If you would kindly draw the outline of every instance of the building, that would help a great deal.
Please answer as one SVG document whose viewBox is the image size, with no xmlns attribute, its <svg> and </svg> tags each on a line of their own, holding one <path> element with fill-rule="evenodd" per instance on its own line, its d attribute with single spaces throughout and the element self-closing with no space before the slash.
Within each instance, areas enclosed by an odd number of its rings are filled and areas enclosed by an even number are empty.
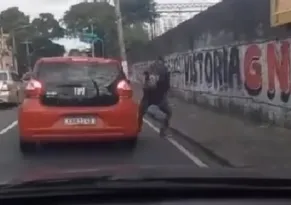
<svg viewBox="0 0 291 205">
<path fill-rule="evenodd" d="M 176 2 L 178 3 L 164 3 L 156 4 L 156 10 L 159 15 L 159 19 L 158 17 L 155 22 L 151 25 L 147 25 L 147 29 L 150 37 L 151 39 L 159 36 L 171 29 L 174 28 L 183 22 L 194 17 L 194 16 L 221 1 L 219 0 L 194 0 L 186 2 L 178 1 Z"/>
<path fill-rule="evenodd" d="M 188 14 L 190 13 L 184 14 L 180 14 L 176 13 L 178 14 L 170 14 L 172 15 L 166 14 L 160 14 L 160 18 L 156 19 L 155 23 L 152 26 L 152 27 L 149 25 L 147 25 L 147 29 L 146 27 L 151 39 L 151 36 L 156 37 L 161 35 L 171 29 L 176 27 L 177 26 L 181 23 L 193 17 L 193 14 Z"/>
<path fill-rule="evenodd" d="M 288 24 L 290 25 L 291 23 L 291 1 L 289 0 L 271 0 L 271 6 L 270 4 L 271 10 L 271 26 L 274 27 L 280 26 Z"/>
<path fill-rule="evenodd" d="M 9 34 L 3 34 L 1 35 L 0 50 L 0 69 L 14 69 L 13 66 L 13 60 L 12 49 L 7 46 L 7 43 L 6 43 L 9 37 Z"/>
</svg>

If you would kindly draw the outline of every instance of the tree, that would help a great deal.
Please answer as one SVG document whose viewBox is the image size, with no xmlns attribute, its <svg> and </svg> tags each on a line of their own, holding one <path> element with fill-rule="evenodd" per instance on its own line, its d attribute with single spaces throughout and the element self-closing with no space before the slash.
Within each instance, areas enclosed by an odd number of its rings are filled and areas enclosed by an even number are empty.
<svg viewBox="0 0 291 205">
<path fill-rule="evenodd" d="M 116 22 L 116 18 L 113 6 L 108 3 L 104 2 L 84 2 L 71 6 L 70 9 L 64 14 L 63 21 L 66 26 L 68 32 L 74 35 L 80 32 L 92 32 L 92 27 L 94 33 L 98 35 L 98 37 L 102 39 L 106 48 L 106 53 L 110 56 L 114 56 L 119 55 L 118 42 L 117 29 Z M 142 42 L 146 39 L 144 34 L 146 34 L 142 27 L 141 19 L 146 17 L 141 17 L 146 15 L 142 13 L 138 21 L 134 23 L 133 20 L 128 20 L 134 17 L 133 13 L 123 13 L 126 19 L 124 22 L 126 30 L 130 30 L 126 36 L 128 46 L 132 45 L 131 41 L 131 37 L 135 36 L 132 40 L 136 43 L 139 42 L 138 39 L 140 37 L 140 42 Z M 128 7 L 131 5 L 123 6 L 129 11 L 137 7 Z M 137 32 L 136 31 L 143 35 L 134 35 L 130 32 Z M 146 1 L 151 2 L 148 0 L 139 0 L 144 2 Z M 139 4 L 139 8 L 142 8 L 142 4 Z M 139 27 L 136 26 L 140 23 Z M 140 13 L 137 10 L 136 13 Z M 133 2 L 134 3 L 139 1 Z"/>
<path fill-rule="evenodd" d="M 156 4 L 154 0 L 122 0 L 120 3 L 121 11 L 123 15 L 124 22 L 128 24 L 135 23 L 151 22 L 158 17 L 158 15 L 155 9 Z"/>
<path fill-rule="evenodd" d="M 32 26 L 33 31 L 31 39 L 31 51 L 30 53 L 32 66 L 39 58 L 44 57 L 62 56 L 65 52 L 65 51 L 64 47 L 58 44 L 53 43 L 50 39 L 56 38 L 60 38 L 64 36 L 64 29 L 60 26 L 59 22 L 55 19 L 53 14 L 49 13 L 41 13 L 38 18 L 33 19 L 31 23 L 31 28 Z"/>
<path fill-rule="evenodd" d="M 145 44 L 149 39 L 148 33 L 145 30 L 142 23 L 136 23 L 136 24 L 132 24 L 124 27 L 124 35 L 126 48 L 129 49 L 132 47 L 134 47 Z"/>
<path fill-rule="evenodd" d="M 28 71 L 27 67 L 28 65 L 28 57 L 29 57 L 31 65 L 33 66 L 38 59 L 42 57 L 46 57 L 61 56 L 65 53 L 65 48 L 61 45 L 53 43 L 52 41 L 47 38 L 43 37 L 36 37 L 34 38 L 33 38 L 30 45 L 29 46 L 29 54 L 27 57 L 27 53 L 26 49 L 25 44 L 19 43 L 17 46 L 18 50 L 17 55 L 18 64 L 20 67 L 20 74 L 22 74 Z"/>
<path fill-rule="evenodd" d="M 16 41 L 22 41 L 29 37 L 31 30 L 26 26 L 29 25 L 29 16 L 25 15 L 25 13 L 19 10 L 18 7 L 10 7 L 0 13 L 0 25 L 3 29 L 4 33 L 8 33 L 10 34 L 13 32 L 16 39 Z M 10 47 L 12 45 L 12 41 L 11 36 L 10 37 L 7 41 L 7 43 Z"/>
<path fill-rule="evenodd" d="M 63 22 L 64 22 L 68 31 L 69 32 L 73 33 L 77 32 L 81 32 L 85 29 L 90 29 L 90 24 L 94 24 L 94 29 L 103 32 L 106 28 L 111 28 L 115 23 L 114 9 L 110 4 L 101 2 L 96 2 L 90 3 L 84 2 L 71 6 L 69 10 L 65 12 L 65 14 L 63 18 Z"/>
<path fill-rule="evenodd" d="M 23 25 L 25 25 L 29 24 L 29 16 L 26 15 L 16 7 L 12 7 L 5 10 L 0 13 L 0 24 L 6 34 L 7 33 L 11 32 L 14 29 Z"/>
<path fill-rule="evenodd" d="M 72 35 L 76 35 L 83 32 L 92 33 L 97 34 L 99 38 L 103 40 L 104 46 L 110 55 L 117 55 L 118 51 L 117 46 L 117 40 L 116 19 L 114 11 L 114 7 L 107 3 L 101 2 L 92 2 L 90 3 L 84 2 L 71 6 L 70 9 L 64 14 L 63 21 L 66 26 L 68 32 Z"/>
<path fill-rule="evenodd" d="M 38 18 L 33 19 L 31 25 L 35 32 L 35 34 L 33 35 L 40 36 L 47 38 L 60 38 L 64 36 L 64 30 L 60 25 L 58 21 L 54 18 L 53 14 L 49 13 L 41 13 Z"/>
<path fill-rule="evenodd" d="M 64 46 L 54 43 L 50 40 L 46 38 L 42 37 L 38 37 L 33 40 L 31 45 L 32 47 L 31 58 L 32 56 L 32 64 L 34 64 L 39 58 L 44 57 L 50 57 L 59 56 L 63 56 L 65 52 L 65 50 Z"/>
<path fill-rule="evenodd" d="M 63 31 L 58 22 L 54 18 L 52 14 L 44 13 L 46 14 L 41 14 L 39 18 L 33 20 L 33 24 L 30 24 L 28 15 L 21 11 L 16 7 L 12 7 L 5 10 L 0 13 L 0 25 L 3 29 L 5 33 L 13 34 L 15 38 L 17 51 L 16 56 L 20 74 L 27 71 L 28 57 L 29 57 L 33 65 L 36 60 L 40 57 L 47 56 L 58 56 L 63 55 L 64 51 L 63 46 L 56 44 L 52 43 L 48 38 L 59 37 L 63 36 Z M 22 42 L 26 40 L 32 42 L 29 46 L 30 53 L 27 53 L 26 49 L 26 45 Z M 10 47 L 12 44 L 12 35 L 11 35 L 7 42 Z"/>
</svg>

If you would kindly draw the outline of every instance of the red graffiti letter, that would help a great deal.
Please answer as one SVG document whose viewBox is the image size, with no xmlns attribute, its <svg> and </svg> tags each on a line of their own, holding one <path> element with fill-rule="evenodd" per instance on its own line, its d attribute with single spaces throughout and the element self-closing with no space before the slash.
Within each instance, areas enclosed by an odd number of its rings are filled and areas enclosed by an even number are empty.
<svg viewBox="0 0 291 205">
<path fill-rule="evenodd" d="M 280 49 L 280 53 L 277 52 L 276 45 L 275 43 L 269 43 L 267 46 L 267 53 L 268 73 L 268 86 L 269 92 L 275 92 L 275 76 L 277 76 L 279 83 L 281 91 L 281 92 L 285 93 L 289 93 L 290 91 L 290 87 L 289 83 L 290 83 L 289 79 L 290 69 L 289 44 L 286 40 L 281 43 Z"/>
<path fill-rule="evenodd" d="M 259 61 L 261 57 L 261 52 L 260 48 L 257 45 L 253 44 L 255 45 L 250 45 L 247 49 L 245 53 L 244 60 L 244 68 L 245 86 L 246 90 L 250 95 L 255 96 L 259 94 L 262 88 L 262 75 L 261 73 L 262 67 Z"/>
</svg>

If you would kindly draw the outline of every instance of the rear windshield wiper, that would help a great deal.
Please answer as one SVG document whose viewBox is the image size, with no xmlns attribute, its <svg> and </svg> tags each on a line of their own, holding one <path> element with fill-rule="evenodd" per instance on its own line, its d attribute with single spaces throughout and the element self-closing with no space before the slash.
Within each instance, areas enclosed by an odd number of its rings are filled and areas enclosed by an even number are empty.
<svg viewBox="0 0 291 205">
<path fill-rule="evenodd" d="M 91 78 L 91 80 L 93 84 L 96 91 L 96 97 L 99 97 L 100 96 L 100 92 L 99 87 L 96 81 L 97 80 L 95 80 Z"/>
</svg>

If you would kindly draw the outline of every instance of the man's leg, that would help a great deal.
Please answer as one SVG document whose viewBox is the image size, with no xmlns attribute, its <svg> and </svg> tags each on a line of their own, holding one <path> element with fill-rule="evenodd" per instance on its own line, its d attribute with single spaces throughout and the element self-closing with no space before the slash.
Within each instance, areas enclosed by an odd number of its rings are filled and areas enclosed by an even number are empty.
<svg viewBox="0 0 291 205">
<path fill-rule="evenodd" d="M 139 122 L 139 126 L 140 130 L 142 129 L 143 121 L 143 117 L 147 111 L 149 107 L 150 106 L 148 97 L 143 96 L 139 106 L 139 114 L 138 118 Z"/>
<path fill-rule="evenodd" d="M 172 115 L 172 110 L 168 101 L 168 98 L 166 97 L 164 97 L 160 104 L 158 106 L 159 108 L 166 116 L 162 123 L 162 125 L 160 131 L 160 136 L 163 137 L 166 135 L 166 132 L 169 127 L 170 120 Z"/>
</svg>

